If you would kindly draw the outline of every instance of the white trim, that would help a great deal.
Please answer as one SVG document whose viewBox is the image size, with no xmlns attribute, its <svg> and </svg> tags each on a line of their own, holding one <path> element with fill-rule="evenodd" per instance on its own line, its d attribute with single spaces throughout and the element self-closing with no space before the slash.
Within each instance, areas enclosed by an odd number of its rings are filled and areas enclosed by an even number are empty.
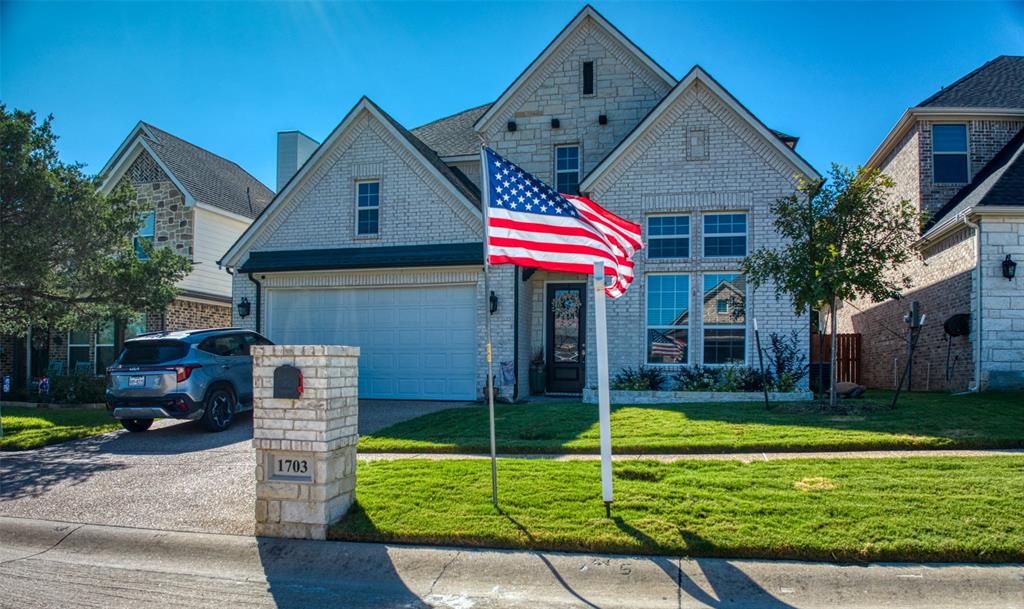
<svg viewBox="0 0 1024 609">
<path fill-rule="evenodd" d="M 183 195 L 185 207 L 192 207 L 196 204 L 196 200 L 155 152 L 148 142 L 140 136 L 136 136 L 130 143 L 127 154 L 120 154 L 126 145 L 119 147 L 118 152 L 108 163 L 100 175 L 104 177 L 98 191 L 105 195 L 110 193 L 144 149 L 168 178 Z"/>
<path fill-rule="evenodd" d="M 681 81 L 674 88 L 622 142 L 618 144 L 608 156 L 584 178 L 580 185 L 581 192 L 589 191 L 600 177 L 616 165 L 623 156 L 672 105 L 696 82 L 703 84 L 731 110 L 741 118 L 791 164 L 801 173 L 807 177 L 817 179 L 821 176 L 792 149 L 780 141 L 763 123 L 747 110 L 727 91 L 716 82 L 699 66 L 694 66 L 686 77 Z"/>
<path fill-rule="evenodd" d="M 558 180 L 559 174 L 570 174 L 572 170 L 564 170 L 560 171 L 558 168 L 558 153 L 559 149 L 568 149 L 575 148 L 576 152 L 576 160 L 577 164 L 576 173 L 577 193 L 563 193 L 573 195 L 578 194 L 580 181 L 582 178 L 583 154 L 581 145 L 577 143 L 562 143 L 553 145 L 553 153 L 552 157 L 553 165 L 553 186 L 558 193 Z"/>
<path fill-rule="evenodd" d="M 912 245 L 919 248 L 926 247 L 943 238 L 962 225 L 964 220 L 974 217 L 995 216 L 1024 217 L 1024 204 L 1017 206 L 992 206 L 970 207 L 953 216 L 946 217 L 944 221 L 930 229 Z M 1024 195 L 1021 200 L 1024 201 Z"/>
<path fill-rule="evenodd" d="M 503 107 L 512 97 L 537 71 L 588 18 L 603 29 L 615 40 L 634 55 L 649 69 L 671 87 L 676 84 L 676 80 L 667 72 L 646 55 L 642 50 L 630 41 L 596 11 L 587 4 L 544 50 L 515 80 L 504 92 L 473 125 L 474 130 L 481 132 L 489 125 Z M 595 71 L 595 92 L 597 84 Z"/>
<path fill-rule="evenodd" d="M 958 120 L 965 121 L 1003 118 L 1011 120 L 1024 118 L 1024 109 L 1000 108 L 942 108 L 914 107 L 906 110 L 865 163 L 866 167 L 880 168 L 881 164 L 890 153 L 894 147 L 917 121 L 934 119 L 945 120 Z"/>
<path fill-rule="evenodd" d="M 694 228 L 692 220 L 695 214 L 689 211 L 679 212 L 658 211 L 645 214 L 642 228 L 645 239 L 648 245 L 645 249 L 646 254 L 645 259 L 649 261 L 652 260 L 661 262 L 664 261 L 670 262 L 675 261 L 689 261 L 693 259 L 693 230 Z M 685 236 L 687 240 L 687 256 L 683 257 L 677 256 L 661 256 L 655 257 L 650 255 L 651 250 L 650 243 L 653 240 L 681 239 L 684 235 L 666 235 L 652 236 L 650 232 L 650 227 L 649 223 L 650 219 L 656 217 L 683 217 L 687 218 L 687 232 Z"/>
<path fill-rule="evenodd" d="M 391 122 L 382 116 L 373 101 L 364 95 L 359 101 L 303 165 L 296 175 L 291 178 L 283 190 L 278 193 L 271 202 L 230 248 L 217 264 L 234 267 L 238 266 L 243 251 L 268 222 L 279 213 L 280 209 L 319 167 L 341 137 L 352 125 L 364 111 L 374 117 L 415 158 L 419 159 L 424 167 L 439 182 L 478 219 L 482 219 L 482 212 L 460 191 L 403 136 L 399 133 Z"/>
<path fill-rule="evenodd" d="M 223 216 L 230 219 L 240 221 L 250 225 L 254 218 L 232 212 L 219 207 L 214 206 L 198 201 L 194 204 L 196 208 Z"/>
<path fill-rule="evenodd" d="M 955 186 L 964 186 L 970 183 L 972 179 L 971 156 L 971 148 L 970 143 L 971 139 L 970 126 L 968 122 L 956 121 L 944 121 L 940 122 L 934 122 L 930 125 L 931 131 L 931 160 L 932 185 L 944 187 Z M 935 159 L 936 155 L 945 156 L 964 156 L 966 164 L 966 181 L 962 182 L 937 182 L 935 174 Z M 936 126 L 962 126 L 964 131 L 964 150 L 961 152 L 951 152 L 947 151 L 937 152 L 935 149 L 935 132 L 934 130 Z"/>
<path fill-rule="evenodd" d="M 480 160 L 479 154 L 474 153 L 474 154 L 443 156 L 439 156 L 440 159 L 447 164 L 462 162 L 475 162 Z"/>
<path fill-rule="evenodd" d="M 353 184 L 354 192 L 354 238 L 360 239 L 377 238 L 381 236 L 381 210 L 382 182 L 382 178 L 361 178 L 354 180 Z M 376 205 L 371 207 L 360 207 L 359 202 L 359 187 L 364 184 L 377 184 L 377 191 L 376 195 L 377 199 Z M 376 210 L 377 214 L 376 231 L 372 233 L 359 233 L 359 213 L 364 210 Z"/>
<path fill-rule="evenodd" d="M 692 366 L 694 352 L 693 345 L 693 326 L 694 322 L 693 311 L 693 281 L 694 273 L 688 269 L 684 271 L 650 271 L 644 272 L 643 310 L 644 319 L 641 358 L 646 366 L 655 366 L 661 368 L 680 368 Z M 684 326 L 668 325 L 661 325 L 653 326 L 649 323 L 650 283 L 649 277 L 658 275 L 665 276 L 685 276 L 687 280 L 687 311 L 688 319 L 685 328 L 687 332 L 686 363 L 657 363 L 648 361 L 648 348 L 647 344 L 649 330 L 653 328 L 680 329 Z"/>
<path fill-rule="evenodd" d="M 713 211 L 705 211 L 700 214 L 701 220 L 701 259 L 706 260 L 741 259 L 747 256 L 750 250 L 750 221 L 751 213 L 747 210 L 717 210 Z M 709 256 L 707 253 L 706 243 L 709 233 L 705 230 L 707 216 L 740 215 L 744 216 L 744 221 L 745 229 L 744 233 L 712 233 L 712 237 L 729 237 L 744 236 L 744 253 L 741 255 L 725 255 Z"/>
</svg>

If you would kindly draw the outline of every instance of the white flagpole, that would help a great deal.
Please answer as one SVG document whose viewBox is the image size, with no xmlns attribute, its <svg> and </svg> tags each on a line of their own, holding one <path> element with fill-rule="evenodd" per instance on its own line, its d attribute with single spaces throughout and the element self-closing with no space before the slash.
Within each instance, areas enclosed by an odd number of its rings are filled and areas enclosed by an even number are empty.
<svg viewBox="0 0 1024 609">
<path fill-rule="evenodd" d="M 484 259 L 484 292 L 483 302 L 485 318 L 487 375 L 486 388 L 489 412 L 489 424 L 490 444 L 492 504 L 497 507 L 496 449 L 492 352 L 489 274 L 488 243 L 488 220 L 489 192 L 487 176 L 487 161 L 484 147 L 482 145 L 480 150 L 481 170 L 481 202 L 483 213 L 484 235 L 483 249 Z"/>
<path fill-rule="evenodd" d="M 608 359 L 605 290 L 604 262 L 597 260 L 594 264 L 594 292 L 597 350 L 598 395 L 600 439 L 602 497 L 605 504 L 607 517 L 611 516 L 610 508 L 613 500 L 611 446 L 610 413 L 610 403 Z"/>
</svg>

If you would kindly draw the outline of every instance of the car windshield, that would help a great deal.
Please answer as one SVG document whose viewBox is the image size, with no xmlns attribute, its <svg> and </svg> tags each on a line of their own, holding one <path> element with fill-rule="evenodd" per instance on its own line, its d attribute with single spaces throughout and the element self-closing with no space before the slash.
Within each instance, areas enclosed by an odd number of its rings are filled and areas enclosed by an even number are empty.
<svg viewBox="0 0 1024 609">
<path fill-rule="evenodd" d="M 189 344 L 178 341 L 160 341 L 147 340 L 126 343 L 120 361 L 120 365 L 138 365 L 161 364 L 181 359 L 188 353 Z"/>
</svg>

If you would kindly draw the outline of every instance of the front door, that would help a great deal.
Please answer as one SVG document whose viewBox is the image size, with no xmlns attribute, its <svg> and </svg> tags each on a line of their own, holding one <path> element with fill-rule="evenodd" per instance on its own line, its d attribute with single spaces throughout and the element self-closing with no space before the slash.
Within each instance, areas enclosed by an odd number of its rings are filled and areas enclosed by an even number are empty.
<svg viewBox="0 0 1024 609">
<path fill-rule="evenodd" d="M 585 323 L 585 292 L 586 284 L 582 283 L 547 284 L 546 295 L 546 374 L 547 392 L 581 394 L 584 385 Z"/>
</svg>

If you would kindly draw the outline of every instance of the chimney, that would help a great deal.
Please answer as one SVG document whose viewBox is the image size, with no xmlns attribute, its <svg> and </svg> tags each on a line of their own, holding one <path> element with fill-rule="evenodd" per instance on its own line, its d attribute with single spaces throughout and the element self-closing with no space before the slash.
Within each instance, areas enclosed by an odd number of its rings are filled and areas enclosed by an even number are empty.
<svg viewBox="0 0 1024 609">
<path fill-rule="evenodd" d="M 276 190 L 279 192 L 295 174 L 318 147 L 319 143 L 299 131 L 283 131 L 277 133 L 277 177 Z"/>
</svg>

